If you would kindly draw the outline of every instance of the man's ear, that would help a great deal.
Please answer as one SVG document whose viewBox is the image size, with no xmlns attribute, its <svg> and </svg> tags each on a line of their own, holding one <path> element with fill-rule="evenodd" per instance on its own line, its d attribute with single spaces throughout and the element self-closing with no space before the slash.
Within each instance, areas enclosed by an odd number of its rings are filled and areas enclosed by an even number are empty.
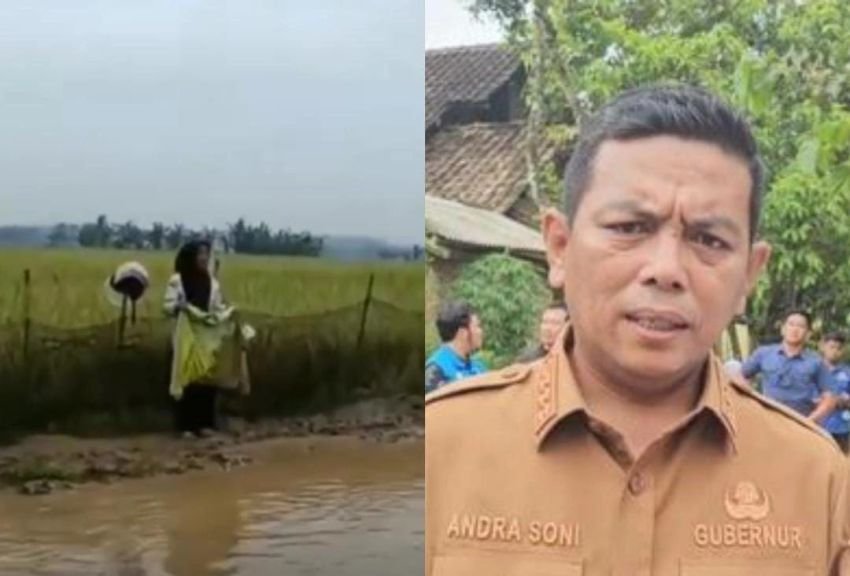
<svg viewBox="0 0 850 576">
<path fill-rule="evenodd" d="M 565 216 L 557 210 L 550 208 L 545 211 L 541 220 L 541 226 L 548 267 L 548 282 L 551 289 L 562 290 L 566 278 L 564 261 L 570 234 L 570 226 Z"/>
<path fill-rule="evenodd" d="M 771 247 L 766 241 L 759 241 L 754 243 L 750 250 L 749 260 L 747 266 L 746 293 L 743 299 L 743 303 L 745 306 L 746 297 L 750 295 L 754 289 L 762 272 L 765 268 L 769 260 L 771 253 Z"/>
</svg>

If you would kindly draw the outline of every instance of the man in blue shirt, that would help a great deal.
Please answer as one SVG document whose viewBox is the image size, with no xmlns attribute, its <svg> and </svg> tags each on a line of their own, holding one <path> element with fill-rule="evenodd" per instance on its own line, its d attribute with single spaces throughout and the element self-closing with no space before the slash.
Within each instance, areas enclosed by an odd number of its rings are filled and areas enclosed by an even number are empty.
<svg viewBox="0 0 850 576">
<path fill-rule="evenodd" d="M 762 375 L 762 394 L 792 409 L 816 422 L 821 422 L 835 409 L 835 399 L 831 391 L 831 379 L 827 367 L 815 353 L 805 349 L 811 325 L 810 316 L 804 311 L 793 311 L 788 314 L 782 327 L 782 343 L 760 347 L 742 365 L 740 373 L 749 380 L 758 374 Z"/>
<path fill-rule="evenodd" d="M 425 366 L 425 383 L 426 393 L 433 391 L 448 383 L 486 372 L 486 367 L 480 361 L 473 359 L 472 355 L 480 349 L 483 337 L 480 319 L 468 303 L 462 302 L 448 302 L 440 310 L 435 324 L 443 345 L 429 357 Z"/>
<path fill-rule="evenodd" d="M 824 426 L 846 454 L 848 450 L 848 440 L 850 436 L 850 398 L 850 366 L 841 362 L 844 350 L 846 339 L 843 334 L 835 332 L 826 335 L 822 340 L 820 346 L 821 353 L 832 378 L 832 391 L 837 401 L 837 408 L 826 420 Z"/>
</svg>

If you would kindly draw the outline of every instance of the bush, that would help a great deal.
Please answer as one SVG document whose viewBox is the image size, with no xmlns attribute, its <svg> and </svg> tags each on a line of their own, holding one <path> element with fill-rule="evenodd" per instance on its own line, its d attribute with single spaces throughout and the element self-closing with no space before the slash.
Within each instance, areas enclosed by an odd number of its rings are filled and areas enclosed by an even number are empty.
<svg viewBox="0 0 850 576">
<path fill-rule="evenodd" d="M 494 364 L 489 367 L 504 365 L 513 361 L 534 336 L 540 315 L 551 298 L 551 294 L 541 274 L 530 263 L 502 254 L 492 254 L 484 257 L 465 267 L 452 288 L 452 296 L 470 302 L 479 313 L 484 329 L 484 349 L 481 355 Z"/>
<path fill-rule="evenodd" d="M 117 346 L 115 323 L 73 330 L 33 325 L 25 347 L 22 329 L 0 323 L 0 437 L 29 432 L 54 431 L 87 435 L 157 431 L 170 426 L 168 384 L 170 366 L 169 343 L 171 323 L 166 319 L 144 319 L 129 328 L 123 347 Z M 252 388 L 250 396 L 243 398 L 227 395 L 239 414 L 249 419 L 322 411 L 368 395 L 378 397 L 421 392 L 423 356 L 421 345 L 423 314 L 405 311 L 375 299 L 370 309 L 363 341 L 358 347 L 357 341 L 363 305 L 350 306 L 321 314 L 285 317 L 244 313 L 242 317 L 258 330 L 248 355 Z"/>
<path fill-rule="evenodd" d="M 425 289 L 425 320 L 424 333 L 425 353 L 426 357 L 435 351 L 440 345 L 440 340 L 436 329 L 435 322 L 438 306 L 439 308 L 439 283 L 434 271 L 429 268 L 426 274 Z"/>
</svg>

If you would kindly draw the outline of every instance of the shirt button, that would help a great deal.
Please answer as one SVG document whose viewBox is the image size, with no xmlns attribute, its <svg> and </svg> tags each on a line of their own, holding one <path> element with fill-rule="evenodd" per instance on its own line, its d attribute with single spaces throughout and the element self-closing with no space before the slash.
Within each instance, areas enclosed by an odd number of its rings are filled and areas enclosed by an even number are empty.
<svg viewBox="0 0 850 576">
<path fill-rule="evenodd" d="M 628 484 L 629 491 L 634 495 L 639 495 L 646 489 L 647 483 L 645 476 L 638 472 L 636 472 L 630 477 Z"/>
</svg>

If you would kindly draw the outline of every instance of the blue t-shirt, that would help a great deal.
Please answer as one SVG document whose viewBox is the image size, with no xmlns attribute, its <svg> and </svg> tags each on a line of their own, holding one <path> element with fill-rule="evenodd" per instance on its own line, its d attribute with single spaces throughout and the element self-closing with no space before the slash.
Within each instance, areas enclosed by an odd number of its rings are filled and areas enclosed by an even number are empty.
<svg viewBox="0 0 850 576">
<path fill-rule="evenodd" d="M 471 358 L 465 358 L 461 356 L 449 345 L 443 345 L 428 358 L 425 365 L 425 383 L 426 393 L 433 391 L 448 383 L 480 374 L 486 372 L 486 367 L 481 361 Z"/>
<path fill-rule="evenodd" d="M 831 414 L 824 423 L 824 427 L 832 434 L 846 434 L 850 433 L 850 410 L 837 409 Z M 832 391 L 837 396 L 850 394 L 850 366 L 840 364 L 831 370 L 832 384 Z"/>
<path fill-rule="evenodd" d="M 801 354 L 789 357 L 780 344 L 759 347 L 743 364 L 741 370 L 744 377 L 751 378 L 757 374 L 762 374 L 762 394 L 796 411 L 804 416 L 808 416 L 814 409 L 818 399 L 823 393 L 831 391 L 831 377 L 825 364 L 818 355 L 805 349 Z"/>
</svg>

